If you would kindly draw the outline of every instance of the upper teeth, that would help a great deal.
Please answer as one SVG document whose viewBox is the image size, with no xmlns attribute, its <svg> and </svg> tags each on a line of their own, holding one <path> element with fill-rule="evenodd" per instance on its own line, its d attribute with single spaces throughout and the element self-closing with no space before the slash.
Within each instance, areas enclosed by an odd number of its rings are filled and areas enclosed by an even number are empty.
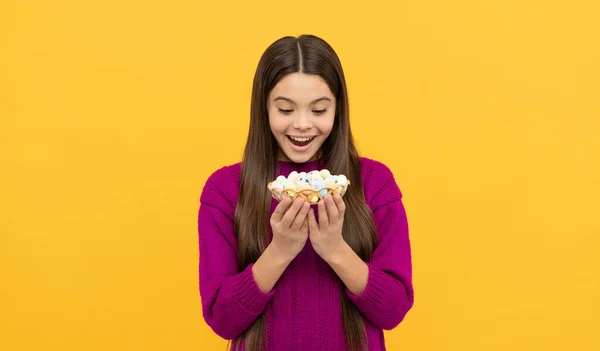
<svg viewBox="0 0 600 351">
<path fill-rule="evenodd" d="M 290 137 L 296 141 L 298 141 L 302 142 L 307 141 L 312 139 L 312 137 L 310 138 L 304 138 Z"/>
</svg>

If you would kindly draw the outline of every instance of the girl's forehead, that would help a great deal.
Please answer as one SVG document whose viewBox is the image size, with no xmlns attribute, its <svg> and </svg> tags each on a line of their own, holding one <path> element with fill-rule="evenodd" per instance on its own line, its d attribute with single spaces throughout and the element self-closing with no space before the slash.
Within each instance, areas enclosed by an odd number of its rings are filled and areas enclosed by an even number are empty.
<svg viewBox="0 0 600 351">
<path fill-rule="evenodd" d="M 294 73 L 287 75 L 280 80 L 269 94 L 270 100 L 274 101 L 276 99 L 293 103 L 312 103 L 317 99 L 324 97 L 326 97 L 333 101 L 333 95 L 323 78 L 317 75 L 311 75 L 299 73 Z"/>
</svg>

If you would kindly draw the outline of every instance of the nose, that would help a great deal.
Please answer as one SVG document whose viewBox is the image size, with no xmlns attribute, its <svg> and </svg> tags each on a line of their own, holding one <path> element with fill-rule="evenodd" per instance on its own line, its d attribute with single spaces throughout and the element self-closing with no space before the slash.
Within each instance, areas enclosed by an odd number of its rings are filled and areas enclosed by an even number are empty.
<svg viewBox="0 0 600 351">
<path fill-rule="evenodd" d="M 310 129 L 312 126 L 312 120 L 310 114 L 311 113 L 302 112 L 297 114 L 297 118 L 294 120 L 293 127 L 296 129 L 303 130 Z"/>
</svg>

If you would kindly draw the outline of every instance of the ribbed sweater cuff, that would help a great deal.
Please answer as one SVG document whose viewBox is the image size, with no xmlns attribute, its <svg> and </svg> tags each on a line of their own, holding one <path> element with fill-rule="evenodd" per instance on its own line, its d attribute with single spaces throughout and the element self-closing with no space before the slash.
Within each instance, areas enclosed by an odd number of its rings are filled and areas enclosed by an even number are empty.
<svg viewBox="0 0 600 351">
<path fill-rule="evenodd" d="M 251 314 L 258 314 L 262 312 L 274 294 L 274 288 L 268 294 L 261 291 L 253 277 L 252 268 L 253 264 L 249 264 L 246 269 L 236 276 L 236 278 L 233 282 L 232 289 L 233 298 L 239 303 L 242 309 Z"/>
<path fill-rule="evenodd" d="M 375 310 L 373 311 L 381 310 L 385 303 L 384 297 L 391 292 L 386 290 L 386 282 L 389 278 L 380 270 L 367 263 L 369 269 L 367 285 L 361 294 L 355 295 L 346 288 L 346 293 L 352 302 L 353 301 L 356 305 L 369 310 Z"/>
</svg>

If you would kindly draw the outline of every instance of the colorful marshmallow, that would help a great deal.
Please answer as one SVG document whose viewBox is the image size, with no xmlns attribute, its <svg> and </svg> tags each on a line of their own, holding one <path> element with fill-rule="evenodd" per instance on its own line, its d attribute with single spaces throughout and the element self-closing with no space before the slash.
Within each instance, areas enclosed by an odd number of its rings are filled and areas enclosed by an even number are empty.
<svg viewBox="0 0 600 351">
<path fill-rule="evenodd" d="M 315 170 L 308 172 L 299 172 L 293 171 L 287 177 L 280 175 L 273 181 L 268 184 L 268 188 L 274 198 L 280 201 L 286 196 L 294 199 L 299 196 L 310 203 L 315 204 L 329 193 L 332 195 L 337 194 L 344 195 L 350 182 L 344 174 L 336 175 L 332 175 L 328 169 L 322 170 Z"/>
</svg>

